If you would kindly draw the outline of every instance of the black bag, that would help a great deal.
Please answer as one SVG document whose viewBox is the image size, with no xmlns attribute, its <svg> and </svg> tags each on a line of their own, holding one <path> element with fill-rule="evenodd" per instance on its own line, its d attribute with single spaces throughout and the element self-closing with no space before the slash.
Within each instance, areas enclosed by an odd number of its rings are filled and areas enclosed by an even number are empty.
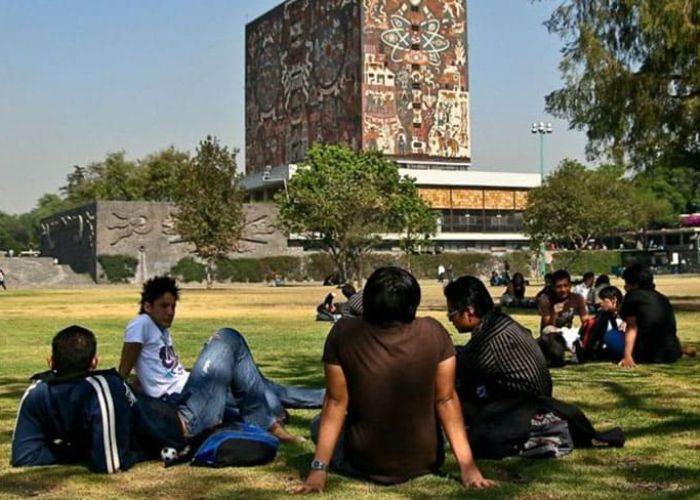
<svg viewBox="0 0 700 500">
<path fill-rule="evenodd" d="M 253 466 L 265 464 L 271 461 L 275 458 L 279 445 L 279 440 L 259 427 L 249 424 L 239 424 L 218 430 L 207 438 L 197 450 L 190 465 L 196 466 L 217 467 L 238 466 Z"/>
<path fill-rule="evenodd" d="M 566 342 L 561 332 L 554 332 L 552 333 L 543 333 L 537 341 L 539 346 L 542 351 L 547 362 L 548 367 L 561 367 L 565 365 L 565 354 L 567 350 Z"/>
</svg>

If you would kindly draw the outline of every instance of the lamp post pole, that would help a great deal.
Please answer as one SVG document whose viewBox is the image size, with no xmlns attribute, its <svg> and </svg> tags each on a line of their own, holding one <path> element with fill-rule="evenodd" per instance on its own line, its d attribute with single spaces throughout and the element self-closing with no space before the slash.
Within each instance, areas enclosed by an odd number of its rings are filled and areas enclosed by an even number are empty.
<svg viewBox="0 0 700 500">
<path fill-rule="evenodd" d="M 551 134 L 553 130 L 551 123 L 538 122 L 540 123 L 532 123 L 531 134 L 539 134 L 539 146 L 540 160 L 539 164 L 540 170 L 541 186 L 544 182 L 544 138 L 546 134 Z M 546 273 L 545 245 L 543 240 L 540 244 L 538 262 L 539 260 L 539 271 L 540 277 L 543 281 Z"/>
</svg>

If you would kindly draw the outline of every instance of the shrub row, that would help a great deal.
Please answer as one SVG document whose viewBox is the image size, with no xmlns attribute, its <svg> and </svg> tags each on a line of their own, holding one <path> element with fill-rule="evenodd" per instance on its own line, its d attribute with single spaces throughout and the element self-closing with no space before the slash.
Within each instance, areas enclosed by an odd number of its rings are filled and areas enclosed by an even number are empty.
<svg viewBox="0 0 700 500">
<path fill-rule="evenodd" d="M 107 279 L 111 283 L 125 283 L 135 276 L 136 269 L 139 261 L 133 256 L 120 254 L 114 255 L 99 255 L 97 259 Z"/>
<path fill-rule="evenodd" d="M 624 265 L 620 251 L 611 251 L 597 250 L 595 251 L 569 251 L 557 252 L 553 254 L 553 260 L 552 264 L 553 270 L 562 269 L 566 269 L 573 275 L 581 275 L 586 272 L 590 271 L 596 274 L 611 274 L 614 268 Z"/>
<path fill-rule="evenodd" d="M 248 258 L 220 258 L 215 261 L 214 279 L 219 282 L 257 282 L 270 281 L 278 277 L 291 281 L 302 281 L 307 280 L 322 281 L 333 272 L 335 268 L 331 258 L 327 254 L 316 253 L 298 257 L 294 256 L 267 257 L 258 259 Z M 362 262 L 362 275 L 367 277 L 378 267 L 392 265 L 410 268 L 412 273 L 419 279 L 435 279 L 439 264 L 447 268 L 451 266 L 454 276 L 469 274 L 480 276 L 489 276 L 492 269 L 502 270 L 503 266 L 502 260 L 486 253 L 446 253 L 438 255 L 413 255 L 410 259 L 410 267 L 405 254 L 383 253 L 375 253 L 367 256 Z M 205 266 L 191 257 L 184 257 L 171 270 L 172 275 L 186 282 L 202 282 L 205 277 Z M 513 252 L 504 257 L 510 262 L 511 273 L 519 271 L 526 276 L 530 275 L 530 257 L 525 252 Z"/>
</svg>

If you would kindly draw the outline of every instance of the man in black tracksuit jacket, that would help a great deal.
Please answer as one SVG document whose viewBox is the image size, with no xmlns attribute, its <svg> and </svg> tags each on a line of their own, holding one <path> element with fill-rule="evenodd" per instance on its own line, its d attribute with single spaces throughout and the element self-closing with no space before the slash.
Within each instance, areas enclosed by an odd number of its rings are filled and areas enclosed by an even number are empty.
<svg viewBox="0 0 700 500">
<path fill-rule="evenodd" d="M 139 461 L 157 456 L 162 447 L 169 446 L 179 449 L 186 445 L 176 407 L 164 401 L 141 396 L 137 398 L 126 383 L 115 370 L 97 371 L 96 342 L 93 332 L 78 326 L 71 326 L 58 333 L 52 343 L 51 370 L 34 376 L 20 403 L 13 437 L 11 462 L 13 466 L 27 466 L 82 462 L 95 472 L 112 473 L 126 470 Z"/>
</svg>

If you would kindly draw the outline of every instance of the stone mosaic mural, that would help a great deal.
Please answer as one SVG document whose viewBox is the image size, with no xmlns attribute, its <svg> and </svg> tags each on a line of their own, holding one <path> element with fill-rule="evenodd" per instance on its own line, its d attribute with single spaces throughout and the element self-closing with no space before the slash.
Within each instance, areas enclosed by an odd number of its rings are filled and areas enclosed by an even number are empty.
<svg viewBox="0 0 700 500">
<path fill-rule="evenodd" d="M 314 142 L 343 143 L 357 149 L 361 146 L 360 95 L 360 0 L 289 0 L 246 26 L 246 173 L 250 174 L 268 165 L 277 166 L 298 162 L 304 159 L 309 146 Z"/>
<path fill-rule="evenodd" d="M 466 161 L 470 158 L 469 103 L 465 0 L 288 0 L 246 26 L 246 173 L 250 174 L 267 166 L 281 166 L 303 160 L 310 145 L 319 142 L 346 144 L 353 149 L 376 149 L 390 156 L 412 159 L 449 159 Z"/>
<path fill-rule="evenodd" d="M 464 0 L 363 0 L 363 47 L 364 59 L 362 96 L 363 100 L 363 148 L 377 149 L 388 155 L 412 158 L 421 157 L 470 160 L 469 107 L 466 37 L 466 12 Z"/>
</svg>

